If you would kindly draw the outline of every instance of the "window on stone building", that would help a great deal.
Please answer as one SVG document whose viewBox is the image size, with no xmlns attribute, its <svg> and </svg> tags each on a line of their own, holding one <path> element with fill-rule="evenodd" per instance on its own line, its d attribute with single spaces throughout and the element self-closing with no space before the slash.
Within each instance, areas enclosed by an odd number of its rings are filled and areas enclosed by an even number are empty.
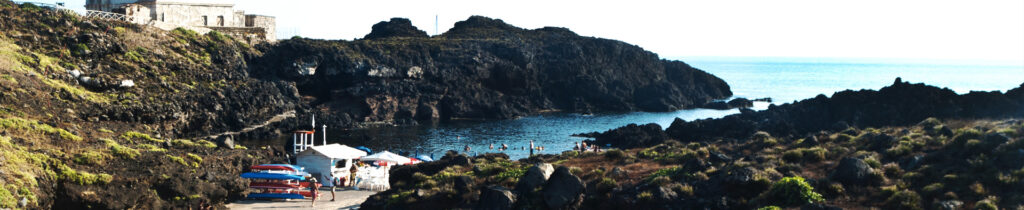
<svg viewBox="0 0 1024 210">
<path fill-rule="evenodd" d="M 218 16 L 217 19 L 217 25 L 220 26 L 224 26 L 225 23 L 224 16 Z"/>
<path fill-rule="evenodd" d="M 160 16 L 160 20 L 161 22 L 165 22 L 165 17 L 164 13 L 161 13 Z"/>
<path fill-rule="evenodd" d="M 208 22 L 209 24 L 208 20 L 208 16 L 204 16 L 206 15 L 202 16 L 202 22 L 204 26 L 208 26 L 209 25 Z"/>
</svg>

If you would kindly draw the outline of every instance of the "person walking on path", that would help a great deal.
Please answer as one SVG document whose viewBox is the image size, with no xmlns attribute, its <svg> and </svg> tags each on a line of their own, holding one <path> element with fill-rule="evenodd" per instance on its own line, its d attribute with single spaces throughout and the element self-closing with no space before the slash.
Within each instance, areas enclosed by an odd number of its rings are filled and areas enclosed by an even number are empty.
<svg viewBox="0 0 1024 210">
<path fill-rule="evenodd" d="M 337 178 L 333 172 L 331 175 L 331 181 L 332 187 L 331 185 L 330 189 L 332 197 L 333 198 L 329 201 L 333 201 L 332 202 L 336 200 L 336 196 L 335 194 L 336 188 L 344 183 L 338 176 Z M 343 162 L 339 162 L 339 164 L 343 164 Z"/>
<path fill-rule="evenodd" d="M 312 206 L 315 207 L 315 201 L 317 200 L 318 196 L 318 180 L 314 177 L 310 176 L 308 180 L 309 182 L 309 186 L 312 200 L 311 203 Z"/>
<path fill-rule="evenodd" d="M 350 175 L 349 177 L 351 185 L 350 183 L 350 185 L 354 187 L 356 183 L 355 182 L 358 170 L 360 170 L 355 166 L 357 165 L 353 165 L 350 169 Z"/>
</svg>

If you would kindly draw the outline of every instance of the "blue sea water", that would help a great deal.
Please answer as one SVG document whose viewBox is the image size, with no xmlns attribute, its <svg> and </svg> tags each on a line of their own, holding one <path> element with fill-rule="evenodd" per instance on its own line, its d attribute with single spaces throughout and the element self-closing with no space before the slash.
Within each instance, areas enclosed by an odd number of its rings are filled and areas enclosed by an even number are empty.
<svg viewBox="0 0 1024 210">
<path fill-rule="evenodd" d="M 757 98 L 771 97 L 776 104 L 789 103 L 823 94 L 830 96 L 835 92 L 844 90 L 877 89 L 891 84 L 897 76 L 906 81 L 950 88 L 959 93 L 974 91 L 1004 91 L 1020 86 L 1024 81 L 1024 63 L 903 60 L 778 58 L 688 57 L 681 59 L 693 66 L 722 78 L 730 85 L 736 97 Z M 513 150 L 502 151 L 515 159 L 526 157 L 530 151 L 517 149 L 528 146 L 531 139 L 539 146 L 544 146 L 545 150 L 535 152 L 553 154 L 572 149 L 574 143 L 585 139 L 569 136 L 578 133 L 601 132 L 633 123 L 641 124 L 656 123 L 665 128 L 676 118 L 687 120 L 715 118 L 737 113 L 737 110 L 720 110 L 694 109 L 655 113 L 650 112 L 608 113 L 588 115 L 557 113 L 506 120 L 480 121 L 465 121 L 405 127 L 386 127 L 350 130 L 336 130 L 328 132 L 330 141 L 354 146 L 363 145 L 378 150 L 402 151 L 439 156 L 448 150 L 462 151 L 464 146 L 469 145 L 472 153 L 500 152 L 496 149 L 504 142 Z M 755 109 L 765 109 L 769 103 L 755 103 Z M 489 144 L 494 144 L 496 148 L 488 150 Z"/>
</svg>

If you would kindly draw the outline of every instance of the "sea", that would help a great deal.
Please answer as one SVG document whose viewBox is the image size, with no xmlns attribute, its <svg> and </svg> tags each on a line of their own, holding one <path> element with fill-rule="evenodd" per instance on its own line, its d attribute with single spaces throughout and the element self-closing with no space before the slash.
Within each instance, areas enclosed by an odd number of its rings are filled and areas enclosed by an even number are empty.
<svg viewBox="0 0 1024 210">
<path fill-rule="evenodd" d="M 723 79 L 730 85 L 735 97 L 755 98 L 772 98 L 774 104 L 790 103 L 822 94 L 829 96 L 838 91 L 869 89 L 876 90 L 892 84 L 897 77 L 912 83 L 924 83 L 935 86 L 948 88 L 961 94 L 973 91 L 1004 91 L 1020 86 L 1024 81 L 1024 62 L 896 59 L 842 58 L 721 57 L 677 57 L 669 60 L 680 60 Z M 649 112 L 603 113 L 588 115 L 569 113 L 551 113 L 506 120 L 460 121 L 412 126 L 363 128 L 359 129 L 327 129 L 328 141 L 353 146 L 365 146 L 376 151 L 385 150 L 410 156 L 423 155 L 438 158 L 449 150 L 462 151 L 467 144 L 470 148 L 469 154 L 496 153 L 507 153 L 512 159 L 527 158 L 530 152 L 527 148 L 532 139 L 537 146 L 545 147 L 543 151 L 534 151 L 535 154 L 558 154 L 573 148 L 575 144 L 587 138 L 571 136 L 575 134 L 606 131 L 633 123 L 639 124 L 656 123 L 666 128 L 677 118 L 688 120 L 716 118 L 738 113 L 737 109 L 729 110 L 691 109 L 669 112 Z M 753 109 L 766 109 L 770 103 L 758 101 Z M 500 144 L 508 144 L 509 150 L 499 151 Z"/>
</svg>

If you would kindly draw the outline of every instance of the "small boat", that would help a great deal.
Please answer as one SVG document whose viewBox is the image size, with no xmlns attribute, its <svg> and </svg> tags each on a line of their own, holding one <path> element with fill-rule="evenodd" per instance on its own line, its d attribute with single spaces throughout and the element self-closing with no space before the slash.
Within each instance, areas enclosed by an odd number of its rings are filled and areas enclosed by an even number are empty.
<svg viewBox="0 0 1024 210">
<path fill-rule="evenodd" d="M 269 173 L 249 172 L 241 174 L 241 178 L 256 179 L 282 180 L 295 180 L 304 181 L 305 177 L 301 175 L 290 174 L 274 173 Z"/>
<path fill-rule="evenodd" d="M 265 170 L 279 170 L 300 171 L 304 171 L 304 167 L 288 164 L 261 164 L 259 165 L 251 166 L 250 169 L 257 170 L 261 170 L 259 169 L 254 169 L 260 167 L 260 168 L 264 167 L 273 168 L 281 168 L 279 169 L 262 169 Z"/>
<path fill-rule="evenodd" d="M 276 165 L 254 165 L 256 166 L 251 166 L 250 169 L 255 171 L 257 170 L 261 171 L 268 170 L 277 171 L 275 170 L 286 171 L 296 171 L 295 168 L 286 166 Z"/>
<path fill-rule="evenodd" d="M 304 195 L 296 193 L 251 193 L 246 197 L 254 199 L 304 199 L 305 197 Z"/>
<path fill-rule="evenodd" d="M 294 189 L 303 187 L 303 185 L 308 186 L 308 183 L 304 184 L 289 183 L 281 182 L 252 182 L 249 186 L 250 188 L 263 189 Z"/>
</svg>

